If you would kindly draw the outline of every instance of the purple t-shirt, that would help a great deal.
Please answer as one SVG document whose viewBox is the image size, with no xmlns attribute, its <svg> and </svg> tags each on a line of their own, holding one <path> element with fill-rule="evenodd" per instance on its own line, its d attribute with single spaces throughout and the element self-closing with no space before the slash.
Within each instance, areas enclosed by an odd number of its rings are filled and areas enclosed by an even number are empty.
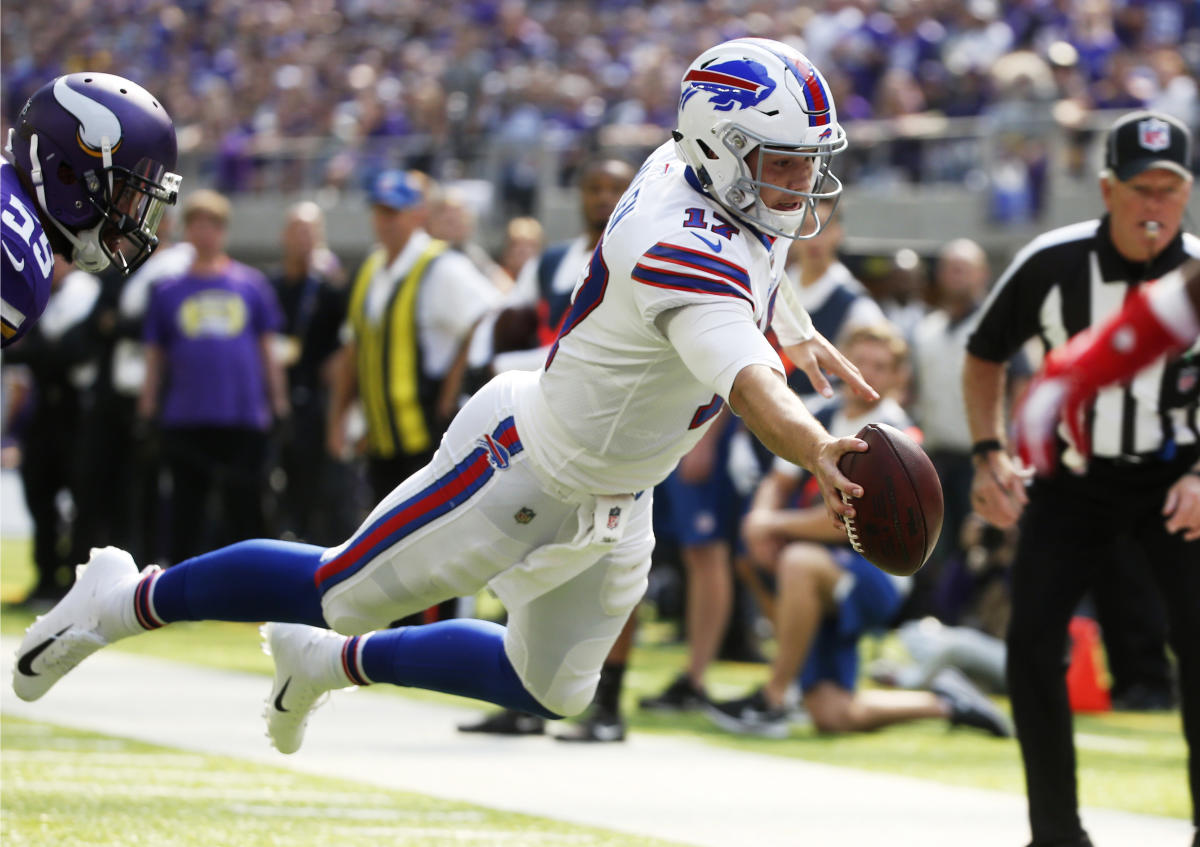
<svg viewBox="0 0 1200 847">
<path fill-rule="evenodd" d="M 206 426 L 267 429 L 271 418 L 259 341 L 263 334 L 275 331 L 282 325 L 281 311 L 275 295 L 263 273 L 234 261 L 218 276 L 194 276 L 190 274 L 159 282 L 152 291 L 145 322 L 145 341 L 163 348 L 166 366 L 160 423 L 165 427 Z"/>
<path fill-rule="evenodd" d="M 53 264 L 53 253 L 37 215 L 35 201 L 26 195 L 19 181 L 16 170 L 11 164 L 3 163 L 0 167 L 0 237 L 2 241 L 0 266 L 0 346 L 6 346 L 23 336 L 41 315 L 48 301 Z"/>
</svg>

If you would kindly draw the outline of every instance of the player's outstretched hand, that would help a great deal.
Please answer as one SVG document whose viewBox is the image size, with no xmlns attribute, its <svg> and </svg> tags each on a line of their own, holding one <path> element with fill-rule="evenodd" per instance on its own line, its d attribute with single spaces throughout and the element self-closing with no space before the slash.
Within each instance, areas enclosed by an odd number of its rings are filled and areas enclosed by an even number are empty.
<svg viewBox="0 0 1200 847">
<path fill-rule="evenodd" d="M 851 452 L 865 452 L 868 448 L 867 442 L 855 437 L 831 438 L 822 443 L 818 450 L 815 465 L 812 470 L 818 482 L 827 511 L 833 521 L 844 530 L 843 517 L 853 517 L 855 513 L 854 508 L 843 500 L 842 492 L 853 498 L 861 497 L 863 493 L 862 487 L 844 475 L 839 468 L 839 461 L 844 454 Z"/>
<path fill-rule="evenodd" d="M 858 368 L 841 354 L 819 331 L 806 341 L 786 348 L 787 355 L 808 377 L 814 387 L 822 396 L 829 398 L 833 396 L 833 390 L 825 374 L 827 372 L 840 378 L 856 393 L 869 400 L 877 400 L 879 396 L 875 389 L 866 382 Z"/>
</svg>

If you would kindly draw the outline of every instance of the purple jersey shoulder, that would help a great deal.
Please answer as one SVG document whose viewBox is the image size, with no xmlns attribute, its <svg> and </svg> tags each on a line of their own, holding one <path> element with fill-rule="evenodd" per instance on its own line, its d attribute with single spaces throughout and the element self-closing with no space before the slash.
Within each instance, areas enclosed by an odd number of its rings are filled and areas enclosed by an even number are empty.
<svg viewBox="0 0 1200 847">
<path fill-rule="evenodd" d="M 13 343 L 25 334 L 42 313 L 49 298 L 53 268 L 53 254 L 36 212 L 35 202 L 25 192 L 12 165 L 4 162 L 0 167 L 0 239 L 2 246 L 0 261 L 0 331 L 3 347 Z"/>
</svg>

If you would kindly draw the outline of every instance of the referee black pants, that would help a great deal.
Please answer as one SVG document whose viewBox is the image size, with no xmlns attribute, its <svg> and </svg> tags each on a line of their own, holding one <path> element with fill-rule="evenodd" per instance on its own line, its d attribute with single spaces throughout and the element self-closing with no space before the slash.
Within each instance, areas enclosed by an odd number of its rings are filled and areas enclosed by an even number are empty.
<svg viewBox="0 0 1200 847">
<path fill-rule="evenodd" d="M 1123 466 L 1097 459 L 1083 478 L 1064 473 L 1053 479 L 1034 482 L 1020 528 L 1020 537 L 1012 568 L 1012 613 L 1008 635 L 1007 675 L 1013 713 L 1024 764 L 1031 827 L 1035 844 L 1069 842 L 1083 834 L 1078 812 L 1075 751 L 1065 678 L 1067 626 L 1080 601 L 1115 550 L 1139 557 L 1138 565 L 1149 569 L 1162 595 L 1168 619 L 1168 640 L 1177 658 L 1184 732 L 1189 751 L 1188 776 L 1193 804 L 1193 821 L 1200 825 L 1195 809 L 1200 793 L 1200 542 L 1184 542 L 1181 536 L 1167 534 L 1161 512 L 1167 490 L 1195 461 L 1194 453 L 1170 463 Z"/>
</svg>

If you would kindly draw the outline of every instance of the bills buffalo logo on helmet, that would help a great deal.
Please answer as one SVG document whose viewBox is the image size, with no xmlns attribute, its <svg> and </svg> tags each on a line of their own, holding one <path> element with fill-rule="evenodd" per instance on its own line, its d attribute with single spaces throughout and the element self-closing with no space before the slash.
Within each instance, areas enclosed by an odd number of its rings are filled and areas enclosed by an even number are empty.
<svg viewBox="0 0 1200 847">
<path fill-rule="evenodd" d="M 708 93 L 710 102 L 716 111 L 740 110 L 756 106 L 770 96 L 777 84 L 770 76 L 766 67 L 755 61 L 744 59 L 736 59 L 712 64 L 705 67 L 688 71 L 684 77 L 681 107 L 697 94 Z"/>
</svg>

